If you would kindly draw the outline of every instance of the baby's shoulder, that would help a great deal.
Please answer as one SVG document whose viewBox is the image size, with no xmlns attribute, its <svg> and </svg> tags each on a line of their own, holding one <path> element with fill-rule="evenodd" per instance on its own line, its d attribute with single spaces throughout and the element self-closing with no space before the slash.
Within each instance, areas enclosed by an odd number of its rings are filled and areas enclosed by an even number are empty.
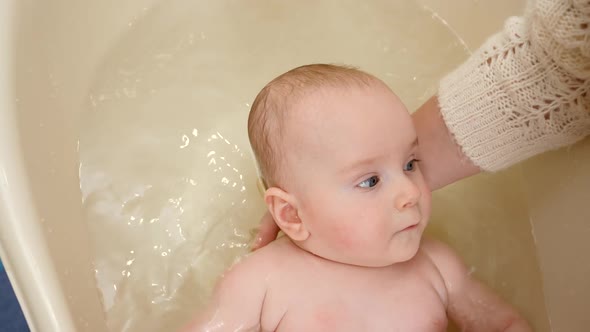
<svg viewBox="0 0 590 332">
<path fill-rule="evenodd" d="M 423 266 L 427 266 L 429 273 L 431 282 L 438 292 L 443 302 L 447 304 L 448 295 L 447 293 L 449 285 L 459 282 L 467 272 L 465 266 L 457 253 L 453 249 L 443 242 L 429 238 L 423 238 L 420 247 L 419 255 Z"/>
<path fill-rule="evenodd" d="M 424 237 L 421 243 L 420 248 L 420 252 L 424 254 L 437 268 L 445 270 L 450 269 L 455 270 L 453 269 L 463 268 L 463 263 L 461 259 L 457 253 L 450 246 L 443 242 L 428 237 Z"/>
<path fill-rule="evenodd" d="M 240 258 L 227 272 L 235 271 L 239 273 L 246 273 L 251 274 L 266 275 L 279 268 L 283 265 L 288 264 L 296 251 L 292 248 L 293 246 L 290 241 L 280 238 L 261 248 L 253 252 L 247 254 Z"/>
</svg>

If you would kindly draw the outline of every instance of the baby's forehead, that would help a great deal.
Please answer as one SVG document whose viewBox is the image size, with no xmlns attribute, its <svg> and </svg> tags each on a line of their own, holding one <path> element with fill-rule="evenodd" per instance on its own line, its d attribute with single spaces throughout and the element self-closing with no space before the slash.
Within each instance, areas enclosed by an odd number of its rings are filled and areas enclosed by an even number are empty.
<svg viewBox="0 0 590 332">
<path fill-rule="evenodd" d="M 312 144 L 316 145 L 323 143 L 320 137 L 325 138 L 325 135 L 318 135 L 322 132 L 328 133 L 340 127 L 338 121 L 334 121 L 336 117 L 343 116 L 342 111 L 339 107 L 338 98 L 334 94 L 340 95 L 351 89 L 350 87 L 342 87 L 330 86 L 328 87 L 323 87 L 301 94 L 299 98 L 290 101 L 288 106 L 289 110 L 281 117 L 281 134 L 284 138 L 279 144 L 296 144 L 301 147 Z"/>
<path fill-rule="evenodd" d="M 331 86 L 322 88 L 306 94 L 293 103 L 288 116 L 284 117 L 284 131 L 292 139 L 307 140 L 310 134 L 318 138 L 323 138 L 332 141 L 328 135 L 334 131 L 345 136 L 353 132 L 364 133 L 379 130 L 389 132 L 392 126 L 403 123 L 407 126 L 411 126 L 410 116 L 402 102 L 386 85 L 373 87 L 369 86 L 360 87 L 340 86 Z"/>
<path fill-rule="evenodd" d="M 351 85 L 347 84 L 337 85 L 329 85 L 321 86 L 298 93 L 287 101 L 286 109 L 288 109 L 283 118 L 288 126 L 303 123 L 310 125 L 323 125 L 318 120 L 341 116 L 346 111 L 354 113 L 362 113 L 366 104 L 379 101 L 383 98 L 376 95 L 383 96 L 383 92 L 394 95 L 389 88 L 378 81 L 370 85 Z M 359 105 L 359 99 L 361 108 L 348 107 L 354 97 L 354 105 Z"/>
<path fill-rule="evenodd" d="M 282 132 L 292 134 L 287 136 L 297 137 L 307 132 L 313 131 L 319 127 L 326 126 L 325 122 L 332 116 L 332 107 L 336 105 L 327 98 L 328 93 L 344 88 L 328 87 L 323 87 L 302 94 L 297 98 L 293 98 L 285 105 L 287 110 L 281 118 L 281 122 L 280 126 Z"/>
<path fill-rule="evenodd" d="M 332 106 L 337 105 L 339 100 L 354 92 L 369 89 L 371 87 L 343 85 L 326 85 L 316 86 L 312 88 L 304 89 L 294 94 L 288 100 L 289 115 L 304 117 L 315 114 L 330 114 L 326 111 Z"/>
<path fill-rule="evenodd" d="M 383 113 L 390 119 L 398 113 L 391 109 L 404 107 L 385 84 L 376 79 L 368 83 L 359 84 L 348 82 L 332 82 L 328 84 L 308 86 L 300 86 L 282 99 L 283 109 L 281 116 L 277 119 L 280 123 L 277 128 L 283 139 L 276 143 L 283 145 L 295 143 L 301 145 L 314 133 L 329 132 L 333 130 L 344 130 L 351 126 L 355 127 L 365 122 L 363 117 L 369 116 L 383 119 Z M 344 122 L 343 118 L 352 120 Z M 327 135 L 316 135 L 321 138 Z"/>
</svg>

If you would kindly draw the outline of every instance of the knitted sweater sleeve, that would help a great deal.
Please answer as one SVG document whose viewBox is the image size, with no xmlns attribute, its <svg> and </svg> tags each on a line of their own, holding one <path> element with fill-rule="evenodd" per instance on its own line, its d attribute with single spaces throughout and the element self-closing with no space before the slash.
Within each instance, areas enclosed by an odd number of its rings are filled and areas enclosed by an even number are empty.
<svg viewBox="0 0 590 332">
<path fill-rule="evenodd" d="M 525 15 L 508 19 L 503 30 L 489 39 L 461 66 L 441 80 L 438 97 L 442 116 L 449 130 L 464 153 L 474 164 L 487 171 L 496 171 L 542 152 L 572 144 L 590 134 L 590 0 L 538 0 L 529 2 Z"/>
</svg>

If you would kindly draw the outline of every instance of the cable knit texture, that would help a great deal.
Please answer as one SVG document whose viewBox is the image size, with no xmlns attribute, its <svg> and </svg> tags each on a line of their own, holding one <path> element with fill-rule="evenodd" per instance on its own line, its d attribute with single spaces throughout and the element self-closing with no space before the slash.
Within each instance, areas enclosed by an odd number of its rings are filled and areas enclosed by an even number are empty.
<svg viewBox="0 0 590 332">
<path fill-rule="evenodd" d="M 439 89 L 439 100 L 442 116 L 449 129 L 467 157 L 483 170 L 496 171 L 514 164 L 539 153 L 575 143 L 590 134 L 590 0 L 539 0 L 529 2 L 524 17 L 514 17 L 507 20 L 503 31 L 491 37 L 472 56 L 469 60 L 441 81 Z"/>
</svg>

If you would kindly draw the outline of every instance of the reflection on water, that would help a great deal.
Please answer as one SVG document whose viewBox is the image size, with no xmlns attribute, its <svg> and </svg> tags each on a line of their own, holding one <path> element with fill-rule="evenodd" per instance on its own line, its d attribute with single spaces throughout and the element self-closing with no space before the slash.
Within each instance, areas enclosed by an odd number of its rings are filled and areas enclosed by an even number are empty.
<svg viewBox="0 0 590 332">
<path fill-rule="evenodd" d="M 256 185 L 256 173 L 247 138 L 246 121 L 250 103 L 265 83 L 280 73 L 299 65 L 320 62 L 352 64 L 377 75 L 392 87 L 410 109 L 414 109 L 435 92 L 438 79 L 467 56 L 463 44 L 438 16 L 410 1 L 369 1 L 339 0 L 270 2 L 261 0 L 243 1 L 178 0 L 162 3 L 131 23 L 128 30 L 106 55 L 96 75 L 84 114 L 80 142 L 80 174 L 86 217 L 94 242 L 96 276 L 110 327 L 114 331 L 168 331 L 177 329 L 205 302 L 217 277 L 233 261 L 246 253 L 251 234 L 264 210 Z M 448 206 L 454 210 L 462 206 Z"/>
</svg>

